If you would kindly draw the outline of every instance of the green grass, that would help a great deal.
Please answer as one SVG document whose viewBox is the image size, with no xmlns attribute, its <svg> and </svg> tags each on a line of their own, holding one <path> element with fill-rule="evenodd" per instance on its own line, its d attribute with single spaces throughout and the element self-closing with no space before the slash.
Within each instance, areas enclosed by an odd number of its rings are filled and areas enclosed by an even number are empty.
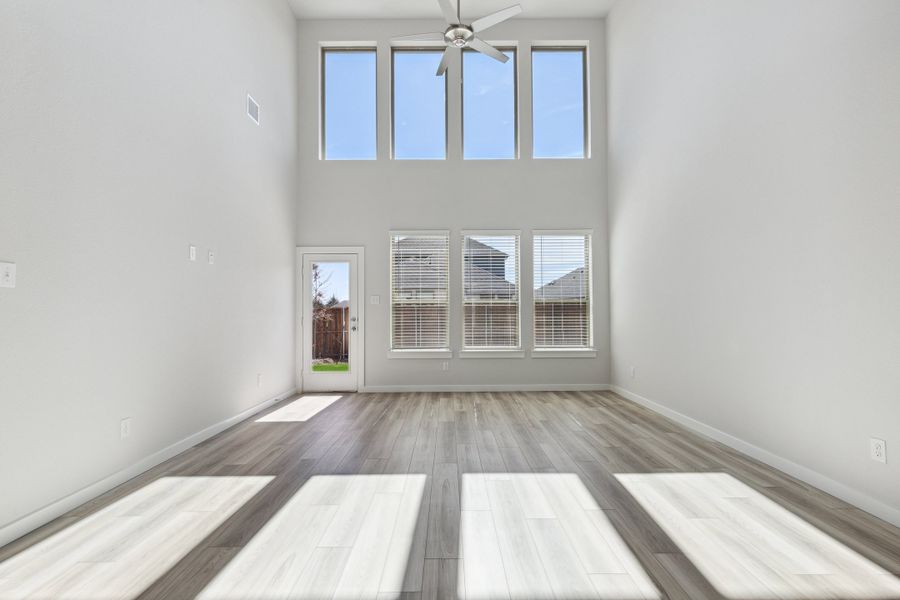
<svg viewBox="0 0 900 600">
<path fill-rule="evenodd" d="M 312 370 L 315 372 L 345 372 L 349 371 L 349 363 L 335 363 L 333 364 L 317 364 L 312 366 Z"/>
</svg>

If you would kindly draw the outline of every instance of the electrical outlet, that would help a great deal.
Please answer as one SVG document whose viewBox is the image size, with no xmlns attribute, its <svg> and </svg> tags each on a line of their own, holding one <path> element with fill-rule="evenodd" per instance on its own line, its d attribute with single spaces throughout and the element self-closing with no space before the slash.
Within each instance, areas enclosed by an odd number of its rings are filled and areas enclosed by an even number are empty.
<svg viewBox="0 0 900 600">
<path fill-rule="evenodd" d="M 16 288 L 16 264 L 14 263 L 0 262 L 0 288 Z"/>
<path fill-rule="evenodd" d="M 876 438 L 870 438 L 870 458 L 875 461 L 883 463 L 886 463 L 886 443 L 884 440 Z"/>
<path fill-rule="evenodd" d="M 442 371 L 449 371 L 449 362 L 447 361 L 443 361 L 441 367 Z"/>
<path fill-rule="evenodd" d="M 193 262 L 195 262 L 197 257 L 197 250 L 196 246 L 190 244 L 189 249 L 189 260 Z"/>
<path fill-rule="evenodd" d="M 131 418 L 123 418 L 120 423 L 120 439 L 124 440 L 125 439 L 130 437 L 131 431 Z"/>
<path fill-rule="evenodd" d="M 636 376 L 636 367 L 634 366 L 632 366 L 630 370 L 630 375 L 633 380 Z"/>
<path fill-rule="evenodd" d="M 262 375 L 263 374 L 259 373 L 257 375 L 257 387 L 260 388 L 262 384 Z"/>
<path fill-rule="evenodd" d="M 208 264 L 213 265 L 215 262 L 215 255 L 213 251 L 209 251 L 208 254 Z"/>
</svg>

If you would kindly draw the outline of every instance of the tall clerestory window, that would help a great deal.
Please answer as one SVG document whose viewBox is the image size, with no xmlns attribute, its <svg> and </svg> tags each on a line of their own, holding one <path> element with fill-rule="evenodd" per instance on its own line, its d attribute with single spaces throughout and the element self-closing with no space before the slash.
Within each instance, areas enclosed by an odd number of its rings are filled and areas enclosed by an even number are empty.
<svg viewBox="0 0 900 600">
<path fill-rule="evenodd" d="M 376 50 L 372 48 L 323 48 L 322 53 L 322 92 L 321 157 L 327 160 L 375 160 L 377 155 L 376 77 Z"/>
<path fill-rule="evenodd" d="M 581 159 L 586 158 L 588 153 L 587 80 L 586 72 L 587 52 L 585 48 L 532 48 L 533 151 L 533 158 Z"/>
</svg>

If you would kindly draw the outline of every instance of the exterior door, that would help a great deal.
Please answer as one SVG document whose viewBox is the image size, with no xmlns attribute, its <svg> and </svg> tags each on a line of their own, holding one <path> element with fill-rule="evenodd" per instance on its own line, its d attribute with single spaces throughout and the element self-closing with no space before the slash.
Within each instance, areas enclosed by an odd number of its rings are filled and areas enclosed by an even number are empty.
<svg viewBox="0 0 900 600">
<path fill-rule="evenodd" d="M 302 331 L 302 345 L 300 349 L 301 386 L 304 391 L 357 391 L 361 378 L 358 374 L 362 371 L 361 316 L 358 300 L 359 289 L 358 272 L 359 254 L 344 252 L 301 252 L 302 301 L 300 305 L 300 324 Z"/>
</svg>

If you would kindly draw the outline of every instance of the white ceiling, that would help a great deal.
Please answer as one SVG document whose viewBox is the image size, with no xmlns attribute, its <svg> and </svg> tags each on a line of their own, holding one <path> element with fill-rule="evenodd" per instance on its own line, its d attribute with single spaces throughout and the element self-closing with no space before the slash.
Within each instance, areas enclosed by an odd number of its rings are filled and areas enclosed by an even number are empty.
<svg viewBox="0 0 900 600">
<path fill-rule="evenodd" d="M 297 18 L 308 19 L 398 19 L 441 18 L 441 13 L 436 0 L 288 0 Z M 518 0 L 523 8 L 523 14 L 516 18 L 598 18 L 605 17 L 615 0 Z M 462 9 L 463 21 L 468 21 L 514 4 L 517 0 L 463 0 Z M 455 0 L 451 0 L 455 6 Z"/>
</svg>

